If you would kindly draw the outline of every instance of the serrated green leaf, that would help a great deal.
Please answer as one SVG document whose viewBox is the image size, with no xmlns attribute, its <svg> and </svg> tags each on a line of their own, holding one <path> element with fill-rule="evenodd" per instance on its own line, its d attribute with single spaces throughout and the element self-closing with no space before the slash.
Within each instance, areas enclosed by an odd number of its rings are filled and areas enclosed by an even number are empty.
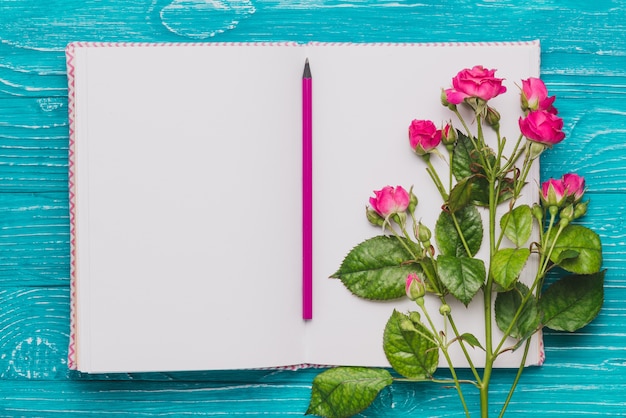
<svg viewBox="0 0 626 418">
<path fill-rule="evenodd" d="M 383 369 L 376 369 L 357 367 L 337 367 L 321 373 L 314 378 L 312 388 L 311 399 L 306 414 L 318 415 L 333 418 L 340 418 L 352 416 L 366 409 L 374 400 L 382 389 L 392 384 L 393 380 L 389 372 Z"/>
<path fill-rule="evenodd" d="M 458 138 L 454 151 L 452 163 L 452 171 L 456 180 L 460 182 L 472 176 L 471 187 L 470 200 L 475 204 L 482 206 L 488 205 L 489 196 L 488 189 L 488 182 L 484 176 L 484 171 L 478 158 L 478 155 L 469 137 L 457 130 Z"/>
<path fill-rule="evenodd" d="M 447 203 L 448 208 L 451 213 L 455 213 L 469 204 L 471 199 L 473 187 L 474 177 L 468 177 L 461 180 L 454 186 L 450 192 L 449 197 Z"/>
<path fill-rule="evenodd" d="M 588 275 L 577 275 L 567 276 L 554 283 L 544 292 L 540 301 L 540 306 L 544 316 L 543 321 L 545 326 L 553 330 L 568 331 L 572 332 L 585 326 L 595 318 L 601 309 L 604 298 L 604 271 Z"/>
<path fill-rule="evenodd" d="M 550 257 L 551 261 L 558 265 L 562 268 L 572 273 L 581 274 L 592 274 L 600 271 L 602 260 L 602 250 L 600 237 L 593 231 L 585 227 L 578 225 L 568 225 L 561 233 L 557 239 L 552 253 Z M 572 251 L 578 252 L 577 257 L 571 257 Z M 551 237 L 548 242 L 552 242 L 553 238 Z"/>
<path fill-rule="evenodd" d="M 475 175 L 474 180 L 472 184 L 472 188 L 471 199 L 472 203 L 479 206 L 488 207 L 489 203 L 489 182 L 486 178 L 481 175 Z"/>
<path fill-rule="evenodd" d="M 486 276 L 485 266 L 483 261 L 475 258 L 440 255 L 437 259 L 437 271 L 441 281 L 453 296 L 467 306 L 484 283 Z"/>
<path fill-rule="evenodd" d="M 482 220 L 477 208 L 473 205 L 469 205 L 454 214 L 442 211 L 435 225 L 435 240 L 439 249 L 441 254 L 454 256 L 474 256 L 480 248 L 483 238 L 483 231 Z M 470 251 L 469 255 L 464 246 L 461 238 L 455 226 L 453 215 L 459 225 Z"/>
<path fill-rule="evenodd" d="M 483 350 L 484 351 L 485 350 L 478 339 L 472 334 L 470 333 L 465 333 L 458 337 L 471 346 L 475 348 L 477 347 Z"/>
<path fill-rule="evenodd" d="M 352 249 L 344 259 L 338 271 L 330 277 L 337 278 L 355 295 L 366 299 L 377 300 L 387 300 L 399 298 L 406 295 L 405 290 L 406 277 L 410 273 L 421 275 L 422 270 L 418 263 L 410 262 L 413 258 L 397 237 L 377 236 L 362 242 Z M 415 244 L 410 241 L 401 238 L 406 245 L 410 247 Z"/>
<path fill-rule="evenodd" d="M 457 130 L 458 139 L 454 149 L 452 164 L 452 172 L 457 181 L 459 181 L 472 175 L 473 174 L 471 167 L 476 163 L 472 157 L 472 152 L 474 149 L 469 137 L 462 132 Z"/>
<path fill-rule="evenodd" d="M 563 260 L 570 259 L 572 259 L 578 257 L 580 253 L 578 251 L 572 250 L 565 250 L 559 253 L 558 259 L 556 264 L 560 264 Z"/>
<path fill-rule="evenodd" d="M 529 290 L 527 286 L 520 282 L 517 282 L 514 289 L 507 292 L 498 293 L 495 303 L 495 317 L 498 328 L 505 333 L 512 323 L 521 304 L 523 297 L 528 294 Z M 535 297 L 530 297 L 511 329 L 510 336 L 523 340 L 527 338 L 538 329 L 540 318 Z"/>
<path fill-rule="evenodd" d="M 386 356 L 393 369 L 405 377 L 415 379 L 423 379 L 432 376 L 437 367 L 439 358 L 439 351 L 433 335 L 421 322 L 414 322 L 411 317 L 394 310 L 386 325 L 383 336 L 383 348 Z"/>
<path fill-rule="evenodd" d="M 485 173 L 479 153 L 474 147 L 471 138 L 466 135 L 457 129 L 458 139 L 453 152 L 452 171 L 455 178 L 459 181 L 475 174 L 484 175 Z M 485 146 L 481 151 L 487 160 L 493 165 L 495 164 L 496 158 L 495 154 L 491 148 Z"/>
<path fill-rule="evenodd" d="M 500 225 L 506 237 L 514 244 L 518 247 L 524 246 L 531 236 L 533 223 L 532 210 L 528 205 L 522 205 L 515 208 L 510 212 L 504 214 L 500 221 Z"/>
<path fill-rule="evenodd" d="M 505 290 L 510 290 L 514 285 L 522 271 L 530 255 L 530 250 L 527 248 L 505 248 L 497 251 L 494 255 L 492 259 L 490 268 L 494 281 L 498 284 Z"/>
</svg>

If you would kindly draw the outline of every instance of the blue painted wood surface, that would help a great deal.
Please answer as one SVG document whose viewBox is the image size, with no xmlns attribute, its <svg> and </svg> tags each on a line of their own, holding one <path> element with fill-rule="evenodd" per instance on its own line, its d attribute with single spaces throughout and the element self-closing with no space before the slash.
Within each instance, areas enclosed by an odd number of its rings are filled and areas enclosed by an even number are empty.
<svg viewBox="0 0 626 418">
<path fill-rule="evenodd" d="M 547 360 L 545 366 L 527 370 L 506 416 L 626 416 L 626 227 L 626 0 L 567 1 L 549 0 L 531 2 L 493 1 L 316 0 L 312 1 L 250 0 L 56 1 L 0 0 L 0 416 L 53 416 L 113 414 L 124 416 L 302 415 L 307 407 L 311 381 L 318 371 L 240 371 L 163 374 L 87 376 L 67 371 L 69 250 L 67 183 L 67 94 L 63 47 L 70 41 L 302 41 L 407 42 L 540 40 L 542 45 L 542 73 L 565 121 L 566 141 L 542 156 L 542 178 L 559 177 L 565 172 L 576 171 L 586 177 L 592 204 L 584 222 L 602 235 L 607 272 L 605 305 L 597 320 L 576 334 L 548 333 L 545 337 Z M 399 416 L 454 417 L 462 415 L 454 390 L 407 384 L 388 389 L 362 416 Z M 493 401 L 502 402 L 514 373 L 500 369 L 493 379 Z M 468 402 L 478 404 L 477 396 L 471 395 Z M 179 355 L 186 355 L 184 342 Z"/>
</svg>

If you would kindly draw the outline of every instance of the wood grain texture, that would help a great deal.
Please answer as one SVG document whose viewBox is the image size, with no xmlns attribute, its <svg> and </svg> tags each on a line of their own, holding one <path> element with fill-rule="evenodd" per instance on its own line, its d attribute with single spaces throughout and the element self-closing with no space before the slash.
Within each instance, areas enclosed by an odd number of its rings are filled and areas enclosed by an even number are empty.
<svg viewBox="0 0 626 418">
<path fill-rule="evenodd" d="M 605 305 L 597 320 L 576 334 L 549 332 L 545 337 L 547 360 L 544 366 L 527 370 L 506 416 L 626 416 L 626 187 L 626 0 L 570 1 L 545 0 L 528 3 L 510 1 L 449 1 L 423 2 L 396 0 L 236 1 L 126 0 L 37 2 L 37 6 L 26 0 L 0 0 L 0 417 L 96 415 L 144 416 L 301 415 L 306 410 L 311 382 L 317 371 L 236 371 L 87 376 L 67 371 L 69 244 L 67 205 L 67 96 L 64 49 L 69 41 L 156 41 L 160 42 L 233 41 L 296 41 L 411 42 L 540 40 L 542 45 L 542 74 L 551 92 L 558 96 L 557 106 L 566 123 L 567 141 L 542 155 L 542 178 L 559 177 L 565 172 L 576 171 L 586 177 L 592 203 L 588 215 L 580 221 L 602 235 L 606 276 Z M 363 416 L 396 416 L 461 417 L 455 391 L 423 385 L 397 385 L 387 390 Z M 513 372 L 500 369 L 494 377 L 493 400 L 503 402 Z M 476 405 L 479 399 L 471 393 L 469 403 Z"/>
</svg>

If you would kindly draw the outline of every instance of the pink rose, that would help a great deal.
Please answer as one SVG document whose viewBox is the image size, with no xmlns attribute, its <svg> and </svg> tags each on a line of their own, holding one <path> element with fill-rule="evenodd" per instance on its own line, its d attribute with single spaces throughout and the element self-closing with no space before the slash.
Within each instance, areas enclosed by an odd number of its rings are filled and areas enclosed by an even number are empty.
<svg viewBox="0 0 626 418">
<path fill-rule="evenodd" d="M 406 293 L 409 299 L 414 301 L 421 298 L 425 295 L 425 286 L 422 280 L 414 273 L 410 273 L 407 277 L 405 287 Z"/>
<path fill-rule="evenodd" d="M 563 125 L 563 120 L 557 116 L 544 110 L 531 111 L 525 118 L 519 118 L 519 126 L 522 133 L 527 139 L 541 143 L 548 146 L 551 146 L 560 142 L 564 139 L 565 135 L 562 131 Z"/>
<path fill-rule="evenodd" d="M 562 181 L 564 185 L 566 190 L 567 198 L 574 203 L 576 203 L 580 201 L 585 191 L 585 182 L 584 177 L 578 175 L 574 173 L 569 173 L 562 176 Z"/>
<path fill-rule="evenodd" d="M 462 69 L 452 80 L 453 88 L 445 90 L 446 100 L 452 104 L 458 104 L 462 102 L 467 98 L 472 97 L 478 98 L 487 101 L 507 91 L 506 87 L 502 85 L 503 79 L 494 77 L 495 70 L 486 69 L 481 65 L 475 66 L 471 69 Z"/>
<path fill-rule="evenodd" d="M 561 207 L 565 203 L 566 197 L 566 188 L 565 183 L 561 180 L 554 179 L 550 179 L 541 184 L 541 199 L 544 204 L 548 206 L 552 206 Z"/>
<path fill-rule="evenodd" d="M 395 187 L 387 186 L 378 191 L 374 191 L 375 197 L 370 197 L 369 201 L 371 206 L 378 214 L 384 218 L 396 213 L 402 213 L 408 208 L 410 201 L 410 197 L 408 192 L 400 186 Z"/>
<path fill-rule="evenodd" d="M 557 111 L 553 106 L 556 96 L 548 97 L 548 92 L 544 83 L 541 79 L 532 77 L 526 80 L 522 80 L 522 91 L 521 96 L 522 108 L 524 111 L 529 110 L 543 110 L 556 115 Z"/>
<path fill-rule="evenodd" d="M 413 120 L 408 129 L 410 145 L 418 155 L 424 155 L 430 152 L 440 144 L 442 137 L 441 130 L 438 130 L 432 121 L 426 120 Z"/>
</svg>

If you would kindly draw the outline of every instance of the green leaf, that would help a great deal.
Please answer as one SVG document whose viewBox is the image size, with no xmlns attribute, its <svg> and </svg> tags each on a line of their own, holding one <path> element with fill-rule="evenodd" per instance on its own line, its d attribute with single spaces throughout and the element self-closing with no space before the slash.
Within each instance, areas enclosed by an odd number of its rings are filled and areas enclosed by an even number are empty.
<svg viewBox="0 0 626 418">
<path fill-rule="evenodd" d="M 452 164 L 452 171 L 455 178 L 459 181 L 475 174 L 484 175 L 485 171 L 478 152 L 474 147 L 471 138 L 466 135 L 462 132 L 457 130 L 458 137 L 457 144 L 455 145 Z M 495 164 L 496 156 L 492 149 L 486 146 L 482 151 L 484 156 L 492 165 Z"/>
<path fill-rule="evenodd" d="M 457 144 L 455 145 L 452 163 L 452 172 L 457 181 L 467 178 L 474 175 L 479 179 L 486 179 L 485 174 L 486 172 L 484 168 L 478 152 L 474 147 L 471 138 L 466 135 L 462 132 L 457 130 L 458 137 Z M 493 149 L 486 147 L 481 150 L 485 159 L 489 161 L 492 165 L 495 164 L 496 156 Z M 481 187 L 474 187 L 476 193 L 481 191 Z M 485 199 L 488 195 L 483 193 L 482 195 Z M 483 202 L 488 204 L 488 198 Z M 479 201 L 481 200 L 479 196 Z"/>
<path fill-rule="evenodd" d="M 516 313 L 520 307 L 524 296 L 528 294 L 529 290 L 527 286 L 520 282 L 517 282 L 514 289 L 507 292 L 498 293 L 495 303 L 495 316 L 498 327 L 501 331 L 506 332 L 508 328 L 513 322 Z M 540 318 L 536 298 L 533 296 L 528 300 L 514 324 L 509 335 L 522 340 L 527 338 L 538 329 Z"/>
<path fill-rule="evenodd" d="M 556 264 L 560 264 L 563 260 L 576 258 L 580 254 L 578 251 L 574 250 L 565 250 L 559 253 L 558 259 Z"/>
<path fill-rule="evenodd" d="M 522 205 L 515 208 L 511 211 L 503 215 L 500 221 L 500 225 L 506 237 L 518 247 L 524 246 L 531 236 L 533 219 L 531 208 L 527 205 Z"/>
<path fill-rule="evenodd" d="M 497 199 L 499 204 L 507 201 L 513 198 L 514 194 L 514 190 L 515 184 L 514 180 L 508 177 L 505 177 L 500 180 L 499 185 L 500 192 Z"/>
<path fill-rule="evenodd" d="M 437 259 L 437 271 L 441 281 L 447 288 L 453 296 L 467 306 L 484 283 L 486 276 L 485 266 L 483 261 L 479 259 L 464 257 L 459 257 L 444 255 L 440 255 Z"/>
<path fill-rule="evenodd" d="M 605 271 L 594 273 L 595 274 L 566 276 L 549 286 L 542 296 L 540 304 L 544 316 L 543 321 L 545 326 L 551 329 L 572 332 L 585 326 L 597 316 L 603 304 L 604 294 L 603 284 Z"/>
<path fill-rule="evenodd" d="M 474 177 L 469 177 L 459 181 L 452 189 L 449 196 L 447 203 L 448 208 L 451 213 L 455 213 L 469 204 L 471 199 L 472 193 L 472 188 Z"/>
<path fill-rule="evenodd" d="M 505 248 L 497 251 L 494 255 L 491 262 L 491 273 L 495 282 L 505 290 L 509 290 L 513 287 L 530 255 L 530 250 L 527 248 Z"/>
<path fill-rule="evenodd" d="M 461 341 L 462 340 L 467 343 L 471 346 L 475 348 L 477 347 L 483 350 L 484 351 L 485 350 L 478 339 L 472 334 L 470 333 L 465 333 L 458 337 Z"/>
<path fill-rule="evenodd" d="M 405 289 L 406 278 L 409 273 L 416 273 L 420 275 L 422 271 L 419 264 L 408 262 L 414 259 L 402 243 L 403 242 L 410 248 L 415 244 L 408 240 L 385 236 L 377 236 L 361 243 L 351 250 L 344 259 L 338 271 L 330 277 L 339 279 L 355 295 L 366 299 L 377 300 L 388 300 L 406 296 Z"/>
<path fill-rule="evenodd" d="M 442 211 L 435 225 L 435 239 L 441 254 L 454 256 L 474 256 L 480 248 L 483 238 L 483 231 L 482 220 L 477 208 L 473 205 L 469 205 L 454 214 Z M 454 222 L 455 218 L 458 223 L 470 251 L 469 255 L 464 246 L 461 237 L 456 228 Z"/>
<path fill-rule="evenodd" d="M 568 225 L 561 233 L 557 239 L 552 253 L 550 256 L 551 261 L 558 265 L 562 268 L 572 273 L 581 274 L 592 274 L 600 271 L 602 260 L 602 250 L 600 237 L 593 231 L 585 227 L 578 225 Z M 578 252 L 577 257 L 572 257 L 573 251 Z M 550 244 L 553 240 L 552 236 L 548 241 Z"/>
<path fill-rule="evenodd" d="M 394 310 L 386 325 L 383 336 L 383 349 L 390 364 L 398 373 L 408 378 L 421 379 L 432 376 L 437 367 L 439 358 L 439 351 L 433 335 L 421 322 L 415 322 L 416 316 L 410 317 Z"/>
<path fill-rule="evenodd" d="M 392 384 L 393 380 L 389 372 L 383 369 L 376 369 L 357 367 L 338 367 L 322 372 L 313 379 L 311 398 L 306 414 L 311 414 L 335 418 L 352 416 L 366 409 L 373 401 L 381 390 Z"/>
<path fill-rule="evenodd" d="M 460 182 L 472 176 L 470 200 L 474 203 L 483 206 L 488 205 L 488 200 L 489 196 L 488 189 L 488 182 L 484 176 L 484 171 L 478 158 L 478 155 L 469 137 L 457 130 L 458 138 L 457 143 L 454 149 L 454 156 L 452 162 L 452 172 L 457 181 Z"/>
<path fill-rule="evenodd" d="M 472 190 L 471 199 L 472 203 L 479 206 L 488 207 L 489 205 L 489 181 L 482 175 L 474 175 L 474 180 L 472 183 Z"/>
<path fill-rule="evenodd" d="M 461 131 L 457 130 L 458 139 L 454 151 L 452 163 L 452 171 L 455 178 L 459 181 L 474 174 L 471 168 L 475 165 L 476 161 L 471 157 L 474 149 L 473 145 L 469 137 L 462 133 Z"/>
</svg>

